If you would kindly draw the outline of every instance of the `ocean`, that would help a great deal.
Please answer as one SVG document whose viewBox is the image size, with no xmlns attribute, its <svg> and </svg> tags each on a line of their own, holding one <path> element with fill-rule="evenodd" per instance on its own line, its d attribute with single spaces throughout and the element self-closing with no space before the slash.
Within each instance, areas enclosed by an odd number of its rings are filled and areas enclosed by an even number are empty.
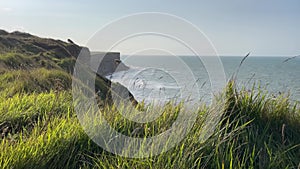
<svg viewBox="0 0 300 169">
<path fill-rule="evenodd" d="M 264 91 L 268 91 L 270 95 L 277 96 L 281 94 L 289 95 L 291 101 L 300 101 L 300 58 L 277 57 L 267 56 L 262 57 L 254 56 L 250 56 L 246 58 L 240 68 L 239 67 L 243 57 L 237 57 L 225 56 L 219 57 L 224 69 L 211 63 L 211 69 L 206 69 L 207 65 L 203 64 L 198 56 L 156 56 L 134 55 L 132 56 L 121 56 L 121 60 L 131 68 L 126 71 L 119 71 L 107 76 L 112 81 L 120 83 L 129 89 L 137 101 L 143 101 L 147 103 L 155 102 L 158 103 L 165 103 L 171 100 L 193 99 L 197 99 L 209 103 L 213 96 L 212 81 L 209 77 L 208 71 L 224 72 L 226 81 L 233 77 L 235 78 L 239 89 L 244 87 L 249 91 L 253 90 L 253 85 L 256 84 L 254 89 L 259 88 Z M 214 82 L 217 84 L 224 85 L 224 83 Z"/>
</svg>

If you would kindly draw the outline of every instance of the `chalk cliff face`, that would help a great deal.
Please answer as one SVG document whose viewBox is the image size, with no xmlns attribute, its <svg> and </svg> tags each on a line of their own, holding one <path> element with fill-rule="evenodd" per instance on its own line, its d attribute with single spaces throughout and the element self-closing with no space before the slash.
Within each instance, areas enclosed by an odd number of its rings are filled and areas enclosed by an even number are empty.
<svg viewBox="0 0 300 169">
<path fill-rule="evenodd" d="M 100 75 L 102 76 L 106 76 L 111 74 L 115 72 L 116 71 L 122 71 L 127 70 L 130 68 L 120 61 L 120 53 L 118 52 L 107 52 L 109 53 L 101 52 L 92 52 L 91 55 L 91 68 Z"/>
</svg>

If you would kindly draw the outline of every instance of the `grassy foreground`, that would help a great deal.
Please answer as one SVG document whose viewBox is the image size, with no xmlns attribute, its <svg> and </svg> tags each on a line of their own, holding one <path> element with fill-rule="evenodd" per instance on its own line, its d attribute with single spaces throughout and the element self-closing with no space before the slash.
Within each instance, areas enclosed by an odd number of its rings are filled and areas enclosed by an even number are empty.
<svg viewBox="0 0 300 169">
<path fill-rule="evenodd" d="M 201 118 L 208 108 L 202 108 L 193 129 L 183 141 L 175 147 L 165 153 L 150 158 L 136 159 L 120 157 L 103 150 L 90 140 L 81 127 L 72 106 L 72 97 L 71 92 L 67 90 L 36 93 L 19 93 L 8 97 L 6 92 L 1 92 L 0 103 L 0 130 L 2 135 L 0 145 L 0 168 L 7 168 L 221 168 L 298 168 L 300 160 L 300 110 L 298 106 L 289 102 L 288 98 L 281 96 L 274 98 L 258 90 L 252 93 L 236 90 L 234 83 L 230 83 L 226 90 L 226 108 L 223 116 L 215 132 L 209 139 L 202 143 L 198 140 L 202 125 Z M 117 116 L 118 112 L 116 108 L 107 105 L 100 111 L 104 114 L 117 115 L 113 118 L 108 118 L 115 129 L 126 134 L 144 137 L 157 134 L 167 129 L 175 118 L 179 108 L 168 105 L 164 108 L 163 117 L 152 123 L 142 125 L 124 120 Z M 136 127 L 140 129 L 138 133 L 132 133 Z"/>
<path fill-rule="evenodd" d="M 292 168 L 296 169 L 300 167 L 300 107 L 283 95 L 275 97 L 259 90 L 254 90 L 250 93 L 245 90 L 237 90 L 233 81 L 229 83 L 221 99 L 227 102 L 222 110 L 223 115 L 213 134 L 204 143 L 199 139 L 203 130 L 203 118 L 211 107 L 202 107 L 197 111 L 199 115 L 191 131 L 177 146 L 162 154 L 148 158 L 137 159 L 120 157 L 105 151 L 94 143 L 85 133 L 74 111 L 73 101 L 71 89 L 72 79 L 72 72 L 76 58 L 82 48 L 72 43 L 68 43 L 58 40 L 40 38 L 29 34 L 17 32 L 11 33 L 0 30 L 0 168 L 30 169 L 51 168 L 105 168 L 109 169 L 120 168 L 162 169 L 173 168 L 210 168 L 214 169 L 235 168 Z M 143 138 L 156 135 L 170 128 L 182 108 L 178 106 L 166 105 L 160 109 L 164 112 L 161 116 L 153 122 L 142 124 L 132 122 L 123 118 L 117 108 L 113 105 L 102 102 L 100 110 L 114 129 L 126 135 Z M 97 88 L 107 92 L 99 97 L 105 97 L 109 91 L 107 87 L 110 82 L 106 79 L 97 76 L 95 83 Z"/>
</svg>

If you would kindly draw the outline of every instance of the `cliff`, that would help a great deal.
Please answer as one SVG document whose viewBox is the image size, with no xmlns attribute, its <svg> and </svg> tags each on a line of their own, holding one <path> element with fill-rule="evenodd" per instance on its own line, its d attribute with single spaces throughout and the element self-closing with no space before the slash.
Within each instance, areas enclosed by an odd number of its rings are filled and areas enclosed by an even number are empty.
<svg viewBox="0 0 300 169">
<path fill-rule="evenodd" d="M 122 71 L 127 70 L 130 68 L 120 61 L 120 53 L 118 52 L 108 52 L 110 53 L 102 52 L 92 52 L 91 55 L 91 68 L 100 75 L 105 76 L 113 73 L 116 71 Z"/>
<path fill-rule="evenodd" d="M 88 48 L 83 47 L 76 44 L 72 41 L 68 39 L 69 43 L 60 40 L 56 40 L 48 38 L 42 38 L 26 33 L 16 31 L 11 33 L 0 29 L 0 78 L 3 82 L 0 86 L 0 92 L 7 92 L 9 97 L 15 94 L 23 92 L 34 92 L 36 93 L 53 90 L 67 90 L 71 89 L 72 81 L 72 75 L 77 58 L 82 49 L 85 49 L 88 63 L 93 63 L 95 59 L 100 54 L 91 54 Z M 99 67 L 100 73 L 97 74 L 95 82 L 96 92 L 100 93 L 101 99 L 105 99 L 110 98 L 110 87 L 112 82 L 104 76 L 116 70 L 118 62 L 120 64 L 120 53 L 109 53 L 104 57 L 104 61 Z M 123 65 L 125 69 L 128 66 Z"/>
</svg>

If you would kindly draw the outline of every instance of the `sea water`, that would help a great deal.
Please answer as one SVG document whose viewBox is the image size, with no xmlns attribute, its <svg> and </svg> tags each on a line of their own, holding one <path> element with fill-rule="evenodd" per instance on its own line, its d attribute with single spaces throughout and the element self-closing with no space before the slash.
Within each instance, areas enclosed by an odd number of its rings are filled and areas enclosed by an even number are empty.
<svg viewBox="0 0 300 169">
<path fill-rule="evenodd" d="M 149 103 L 155 101 L 164 103 L 173 99 L 181 100 L 189 97 L 192 95 L 198 99 L 208 103 L 210 102 L 213 96 L 212 81 L 207 70 L 207 65 L 203 64 L 201 57 L 193 56 L 156 56 L 135 55 L 131 56 L 122 56 L 120 60 L 131 68 L 126 71 L 119 71 L 107 76 L 110 80 L 124 84 L 134 96 L 137 101 L 144 101 Z M 300 58 L 287 59 L 288 57 L 257 56 L 253 57 L 250 56 L 245 59 L 240 67 L 240 64 L 244 57 L 238 57 L 224 56 L 219 59 L 224 67 L 214 67 L 214 65 L 208 65 L 213 67 L 211 70 L 220 72 L 224 71 L 226 82 L 233 77 L 236 81 L 239 88 L 245 87 L 248 91 L 252 90 L 254 82 L 257 89 L 260 85 L 260 89 L 267 91 L 275 97 L 283 93 L 289 96 L 291 100 L 300 101 Z"/>
</svg>

